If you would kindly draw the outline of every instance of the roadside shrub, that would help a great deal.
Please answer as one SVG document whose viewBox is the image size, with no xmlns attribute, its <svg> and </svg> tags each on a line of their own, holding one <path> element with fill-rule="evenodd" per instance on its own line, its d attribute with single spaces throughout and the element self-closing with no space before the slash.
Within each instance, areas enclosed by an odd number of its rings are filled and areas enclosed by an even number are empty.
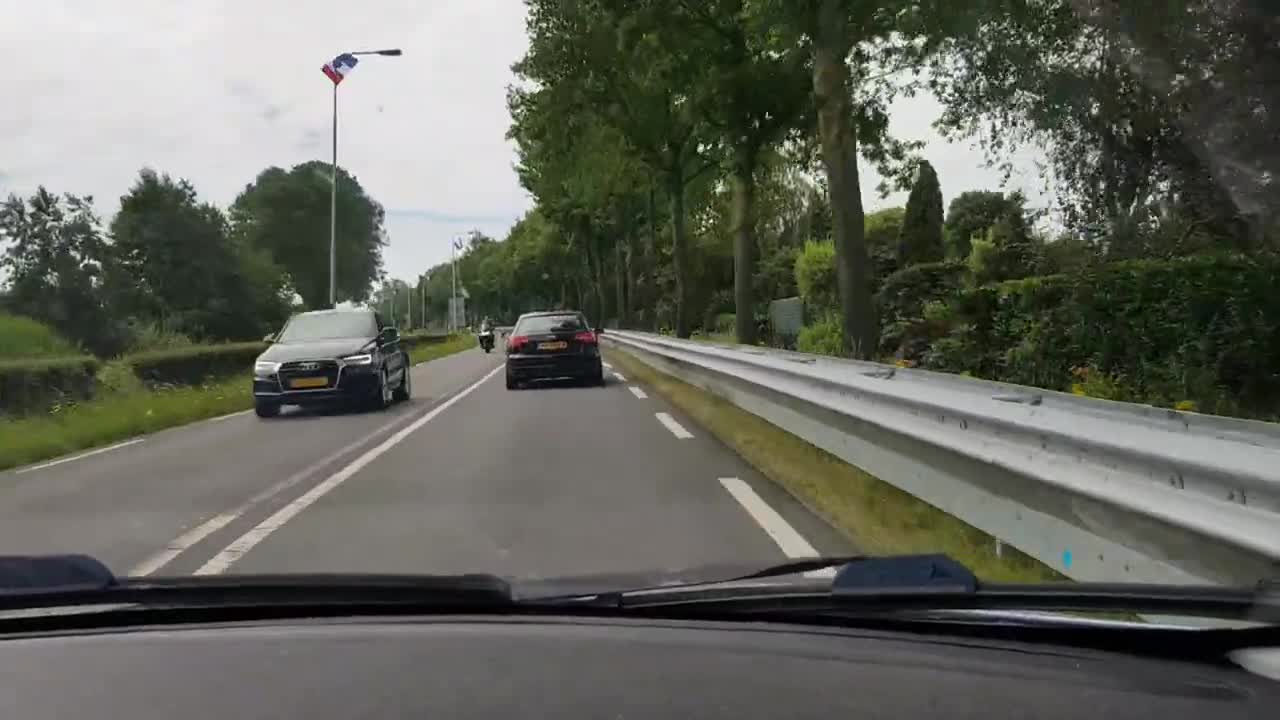
<svg viewBox="0 0 1280 720">
<path fill-rule="evenodd" d="M 132 325 L 130 331 L 131 338 L 129 352 L 138 353 L 191 347 L 195 344 L 188 336 L 175 331 L 165 330 L 155 323 Z"/>
<path fill-rule="evenodd" d="M 443 343 L 450 339 L 450 335 L 446 333 L 424 333 L 409 333 L 401 336 L 401 344 L 407 350 L 411 350 L 419 346 L 426 345 Z"/>
<path fill-rule="evenodd" d="M 43 412 L 69 402 L 78 402 L 88 399 L 93 393 L 94 377 L 100 363 L 91 356 L 73 356 L 58 358 L 10 360 L 0 360 L 0 412 L 14 416 L 37 412 Z"/>
<path fill-rule="evenodd" d="M 1205 256 L 1171 260 L 1137 260 L 1101 266 L 1078 273 L 1028 278 L 963 291 L 953 300 L 948 334 L 931 345 L 924 362 L 929 367 L 1015 383 L 1118 399 L 1133 399 L 1163 406 L 1197 407 L 1203 412 L 1274 418 L 1280 405 L 1280 326 L 1280 261 L 1229 256 Z"/>
<path fill-rule="evenodd" d="M 80 352 L 73 344 L 62 337 L 50 327 L 34 319 L 24 316 L 0 312 L 0 359 L 63 357 L 79 356 Z"/>
<path fill-rule="evenodd" d="M 875 298 L 881 325 L 879 354 L 903 360 L 916 361 L 922 356 L 932 342 L 947 334 L 949 328 L 945 315 L 940 308 L 934 307 L 932 315 L 927 317 L 926 309 L 937 304 L 945 305 L 959 292 L 965 281 L 967 268 L 964 262 L 953 260 L 912 265 L 898 271 L 886 278 Z"/>
<path fill-rule="evenodd" d="M 133 368 L 135 375 L 150 387 L 169 385 L 199 385 L 211 378 L 220 378 L 249 372 L 255 359 L 267 346 L 260 342 L 210 345 L 194 345 L 187 347 L 141 353 L 127 356 L 122 359 Z"/>
<path fill-rule="evenodd" d="M 828 241 L 818 242 L 810 241 L 805 244 L 804 250 L 797 256 L 795 265 L 796 283 L 807 310 L 817 317 L 824 317 L 826 313 L 836 311 L 838 304 L 838 288 L 836 276 L 834 244 Z"/>
<path fill-rule="evenodd" d="M 805 326 L 801 329 L 796 342 L 796 347 L 799 352 L 837 356 L 842 353 L 843 343 L 843 332 L 839 318 L 835 313 L 829 313 L 820 320 Z"/>
</svg>

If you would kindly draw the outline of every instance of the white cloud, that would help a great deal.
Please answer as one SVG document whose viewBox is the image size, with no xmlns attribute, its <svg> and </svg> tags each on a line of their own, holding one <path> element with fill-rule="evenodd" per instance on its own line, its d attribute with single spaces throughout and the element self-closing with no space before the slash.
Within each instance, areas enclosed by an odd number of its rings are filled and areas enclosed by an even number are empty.
<svg viewBox="0 0 1280 720">
<path fill-rule="evenodd" d="M 0 192 L 29 192 L 39 183 L 58 191 L 94 194 L 102 214 L 109 214 L 143 165 L 190 179 L 205 198 L 226 205 L 263 167 L 329 158 L 331 89 L 319 66 L 341 51 L 400 46 L 403 57 L 365 57 L 340 89 L 339 159 L 388 210 L 388 271 L 405 279 L 448 257 L 449 238 L 474 227 L 498 237 L 531 204 L 513 172 L 514 150 L 504 138 L 509 120 L 504 101 L 511 65 L 526 49 L 522 0 L 386 0 L 357 3 L 342 1 L 225 0 L 211 3 L 176 3 L 169 0 L 43 0 L 0 0 L 0 46 L 6 49 L 6 101 L 0 119 Z M 926 97 L 895 105 L 894 128 L 905 135 L 932 140 L 925 154 L 937 167 L 948 199 L 959 190 L 997 185 L 998 175 L 981 167 L 981 155 L 971 148 L 940 143 L 928 127 L 937 110 Z M 886 204 L 866 190 L 869 209 Z"/>
</svg>

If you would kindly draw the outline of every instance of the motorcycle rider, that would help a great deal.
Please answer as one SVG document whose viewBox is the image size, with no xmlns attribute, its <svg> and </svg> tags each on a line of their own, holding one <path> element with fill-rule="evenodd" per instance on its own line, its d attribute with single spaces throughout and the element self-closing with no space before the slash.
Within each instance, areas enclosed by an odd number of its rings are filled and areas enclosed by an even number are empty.
<svg viewBox="0 0 1280 720">
<path fill-rule="evenodd" d="M 489 317 L 485 316 L 481 322 L 479 335 L 482 346 L 487 353 L 492 346 L 493 325 Z"/>
</svg>

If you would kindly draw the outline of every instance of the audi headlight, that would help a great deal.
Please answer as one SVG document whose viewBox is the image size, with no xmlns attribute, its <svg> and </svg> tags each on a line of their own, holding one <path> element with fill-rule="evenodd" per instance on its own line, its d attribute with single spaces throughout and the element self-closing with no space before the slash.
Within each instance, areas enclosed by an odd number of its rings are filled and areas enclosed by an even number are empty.
<svg viewBox="0 0 1280 720">
<path fill-rule="evenodd" d="M 341 362 L 346 365 L 369 365 L 372 361 L 372 354 L 367 353 L 363 353 L 340 358 Z"/>
<path fill-rule="evenodd" d="M 269 375 L 275 373 L 280 366 L 281 363 L 269 361 L 256 361 L 254 368 L 255 374 L 260 375 Z"/>
</svg>

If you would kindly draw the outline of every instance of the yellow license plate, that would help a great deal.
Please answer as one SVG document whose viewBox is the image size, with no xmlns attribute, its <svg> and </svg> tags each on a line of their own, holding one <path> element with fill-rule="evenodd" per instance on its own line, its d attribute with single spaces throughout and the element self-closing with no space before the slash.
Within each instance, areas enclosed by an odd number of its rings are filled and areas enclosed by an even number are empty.
<svg viewBox="0 0 1280 720">
<path fill-rule="evenodd" d="M 323 387 L 327 386 L 328 382 L 327 378 L 323 377 L 304 377 L 290 380 L 290 387 L 294 389 Z"/>
<path fill-rule="evenodd" d="M 561 350 L 567 348 L 567 342 L 563 341 L 557 341 L 555 342 L 544 342 L 538 344 L 538 350 Z"/>
</svg>

